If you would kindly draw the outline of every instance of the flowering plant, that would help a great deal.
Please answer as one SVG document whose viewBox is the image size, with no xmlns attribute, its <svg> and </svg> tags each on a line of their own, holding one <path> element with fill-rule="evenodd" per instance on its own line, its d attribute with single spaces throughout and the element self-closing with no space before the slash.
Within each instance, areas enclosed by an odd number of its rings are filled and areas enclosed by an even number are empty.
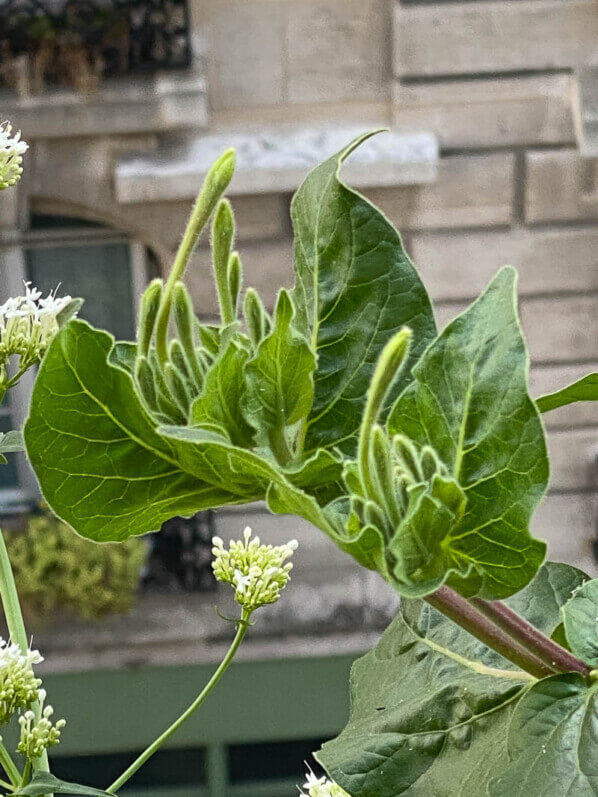
<svg viewBox="0 0 598 797">
<path fill-rule="evenodd" d="M 352 714 L 345 730 L 315 754 L 328 776 L 309 775 L 304 787 L 311 797 L 394 797 L 408 795 L 511 797 L 562 794 L 584 797 L 597 794 L 598 648 L 595 641 L 598 583 L 572 567 L 545 561 L 546 544 L 529 533 L 530 519 L 548 487 L 548 458 L 541 414 L 574 401 L 598 399 L 598 374 L 548 396 L 532 399 L 528 386 L 529 359 L 517 312 L 515 270 L 502 268 L 481 296 L 438 334 L 429 297 L 393 226 L 374 206 L 339 180 L 342 163 L 368 136 L 364 136 L 311 172 L 295 196 L 291 207 L 296 239 L 294 289 L 280 291 L 272 314 L 251 288 L 239 309 L 243 266 L 234 246 L 234 215 L 224 194 L 234 171 L 234 152 L 226 151 L 207 174 L 167 281 L 153 280 L 142 297 L 136 341 L 124 343 L 76 318 L 62 326 L 43 356 L 25 429 L 26 450 L 50 508 L 81 535 L 97 541 L 117 541 L 158 529 L 167 518 L 217 506 L 264 499 L 274 513 L 293 513 L 313 523 L 363 566 L 376 571 L 402 596 L 400 612 L 375 649 L 354 665 L 351 682 Z M 287 580 L 293 543 L 269 548 L 247 534 L 228 548 L 214 539 L 215 575 L 232 586 L 241 611 L 232 648 L 198 699 L 107 791 L 114 793 L 204 699 L 231 661 L 257 607 L 277 599 Z M 222 323 L 202 324 L 195 317 L 183 276 L 199 236 L 212 217 L 213 266 Z M 67 789 L 40 768 L 18 793 L 32 795 Z M 79 795 L 102 793 L 77 786 Z"/>
</svg>

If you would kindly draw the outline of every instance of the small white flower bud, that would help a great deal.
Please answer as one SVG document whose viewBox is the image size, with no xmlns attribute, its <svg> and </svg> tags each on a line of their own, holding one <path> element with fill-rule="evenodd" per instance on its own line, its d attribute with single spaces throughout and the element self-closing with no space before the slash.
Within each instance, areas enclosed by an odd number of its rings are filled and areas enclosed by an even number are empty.
<svg viewBox="0 0 598 797">
<path fill-rule="evenodd" d="M 235 599 L 246 611 L 251 612 L 263 605 L 276 602 L 282 590 L 290 580 L 289 571 L 293 565 L 285 560 L 291 557 L 298 545 L 296 539 L 282 546 L 262 545 L 258 536 L 252 538 L 250 528 L 246 527 L 243 532 L 243 541 L 230 541 L 228 550 L 214 541 L 219 538 L 213 538 L 214 547 L 213 551 L 215 558 L 212 564 L 215 576 L 218 580 L 232 585 L 235 589 Z"/>
<path fill-rule="evenodd" d="M 350 797 L 350 795 L 334 782 L 329 780 L 324 776 L 318 778 L 309 767 L 306 776 L 306 781 L 302 787 L 308 792 L 300 792 L 300 797 Z"/>
<path fill-rule="evenodd" d="M 12 125 L 7 120 L 0 125 L 0 190 L 13 186 L 19 181 L 22 174 L 22 155 L 28 150 L 28 145 L 20 139 L 20 131 L 12 135 Z"/>
</svg>

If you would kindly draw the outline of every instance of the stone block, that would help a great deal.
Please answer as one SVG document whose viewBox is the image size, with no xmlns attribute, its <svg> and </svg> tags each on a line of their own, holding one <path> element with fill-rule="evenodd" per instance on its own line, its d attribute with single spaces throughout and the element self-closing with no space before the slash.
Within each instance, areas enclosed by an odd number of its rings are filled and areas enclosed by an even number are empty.
<svg viewBox="0 0 598 797">
<path fill-rule="evenodd" d="M 409 253 L 421 272 L 425 283 L 434 300 L 454 300 L 474 298 L 482 291 L 500 267 L 507 264 L 516 267 L 519 273 L 519 295 L 598 291 L 598 229 L 582 227 L 574 229 L 559 228 L 536 230 L 522 229 L 472 232 L 426 233 L 414 233 L 409 236 Z"/>
<path fill-rule="evenodd" d="M 552 221 L 569 221 L 598 219 L 598 173 L 594 162 L 583 158 L 575 149 L 559 150 L 534 151 L 526 153 L 526 179 L 524 204 L 525 210 L 525 218 L 528 223 L 542 223 Z"/>
<path fill-rule="evenodd" d="M 558 430 L 551 430 L 548 437 L 551 470 L 550 487 L 551 491 L 585 491 L 598 490 L 598 427 L 592 429 Z"/>
<path fill-rule="evenodd" d="M 363 126 L 317 126 L 266 128 L 255 131 L 232 131 L 191 138 L 176 145 L 168 141 L 153 156 L 133 155 L 122 157 L 115 166 L 115 193 L 119 202 L 125 203 L 193 198 L 207 171 L 226 148 L 234 147 L 238 155 L 235 175 L 228 191 L 228 195 L 292 192 L 298 187 L 310 170 L 341 150 L 364 132 Z M 438 149 L 436 138 L 430 132 L 414 133 L 393 133 L 371 137 L 352 153 L 342 172 L 352 186 L 418 184 L 433 181 L 437 175 Z"/>
<path fill-rule="evenodd" d="M 287 29 L 287 59 L 288 101 L 294 103 L 387 98 L 389 89 L 390 35 L 390 8 L 387 0 L 317 0 L 317 2 L 296 2 L 288 4 Z"/>
<path fill-rule="evenodd" d="M 593 544 L 596 538 L 596 518 L 598 510 L 598 493 L 574 493 L 548 496 L 541 504 L 532 518 L 531 528 L 533 535 L 548 541 L 548 559 L 566 562 L 582 569 L 592 577 L 598 577 L 598 569 L 593 553 Z"/>
<path fill-rule="evenodd" d="M 205 35 L 208 48 L 208 85 L 211 106 L 216 109 L 241 106 L 275 105 L 285 100 L 285 26 L 286 10 L 283 4 L 267 0 L 239 2 L 232 3 L 227 0 L 208 3 L 204 13 Z"/>
<path fill-rule="evenodd" d="M 514 175 L 514 156 L 509 153 L 497 153 L 487 155 L 442 157 L 438 166 L 438 176 L 435 182 L 425 186 L 390 188 L 378 188 L 364 191 L 368 197 L 390 217 L 400 230 L 437 229 L 456 227 L 499 226 L 509 224 L 511 219 Z"/>
<path fill-rule="evenodd" d="M 503 2 L 467 2 L 418 5 L 397 5 L 395 12 L 395 75 L 400 76 L 419 76 L 563 69 L 596 62 L 598 55 L 595 44 L 598 37 L 598 17 L 595 0 L 520 0 Z"/>
<path fill-rule="evenodd" d="M 497 78 L 402 85 L 395 82 L 393 97 L 393 128 L 399 130 L 425 129 L 435 132 L 442 148 L 493 147 L 534 144 L 553 144 L 572 143 L 575 139 L 572 109 L 572 95 L 574 79 L 568 74 Z"/>
</svg>

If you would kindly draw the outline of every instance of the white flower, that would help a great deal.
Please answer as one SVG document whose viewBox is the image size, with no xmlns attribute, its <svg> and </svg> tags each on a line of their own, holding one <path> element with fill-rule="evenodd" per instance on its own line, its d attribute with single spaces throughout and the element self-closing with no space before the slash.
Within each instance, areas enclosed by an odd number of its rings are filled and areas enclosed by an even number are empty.
<svg viewBox="0 0 598 797">
<path fill-rule="evenodd" d="M 308 792 L 300 792 L 300 797 L 350 797 L 350 795 L 334 782 L 329 780 L 324 775 L 318 779 L 309 766 L 306 775 L 306 780 L 302 787 Z"/>
<path fill-rule="evenodd" d="M 0 306 L 0 364 L 5 362 L 11 355 L 18 355 L 21 359 L 19 367 L 23 370 L 41 359 L 52 339 L 59 330 L 58 315 L 72 301 L 71 296 L 57 297 L 55 291 L 42 298 L 41 291 L 24 282 L 25 295 L 10 298 Z"/>
<path fill-rule="evenodd" d="M 219 581 L 231 584 L 235 589 L 235 599 L 246 611 L 251 612 L 266 604 L 276 602 L 290 578 L 291 563 L 287 561 L 296 549 L 298 544 L 295 540 L 280 546 L 262 545 L 258 536 L 252 537 L 251 529 L 247 526 L 243 533 L 243 541 L 230 541 L 228 550 L 225 549 L 223 540 L 219 537 L 214 537 L 212 551 L 214 555 L 213 568 L 215 576 Z"/>
<path fill-rule="evenodd" d="M 0 125 L 0 190 L 15 185 L 20 179 L 22 172 L 22 155 L 27 151 L 28 146 L 20 137 L 20 131 L 12 135 L 12 125 L 7 120 Z"/>
<path fill-rule="evenodd" d="M 64 719 L 60 719 L 54 725 L 51 720 L 54 710 L 50 705 L 44 707 L 46 693 L 45 689 L 39 689 L 39 697 L 41 716 L 37 723 L 33 711 L 29 710 L 19 717 L 19 722 L 21 729 L 21 735 L 17 750 L 31 760 L 40 757 L 46 749 L 59 743 L 61 731 L 67 723 Z"/>
<path fill-rule="evenodd" d="M 43 658 L 37 650 L 27 650 L 24 654 L 18 644 L 7 642 L 0 637 L 0 725 L 7 724 L 17 710 L 29 707 L 38 697 L 41 680 L 35 677 L 33 670 L 33 665 L 42 662 Z"/>
</svg>

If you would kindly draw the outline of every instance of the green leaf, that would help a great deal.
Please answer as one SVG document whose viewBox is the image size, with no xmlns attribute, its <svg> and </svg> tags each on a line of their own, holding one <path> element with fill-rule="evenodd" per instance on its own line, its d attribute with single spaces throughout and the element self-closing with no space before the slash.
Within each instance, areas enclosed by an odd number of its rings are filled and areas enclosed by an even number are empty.
<svg viewBox="0 0 598 797">
<path fill-rule="evenodd" d="M 402 244 L 399 234 L 381 212 L 362 196 L 344 185 L 339 178 L 340 167 L 350 153 L 372 134 L 359 138 L 310 173 L 294 197 L 291 212 L 295 234 L 295 261 L 296 281 L 293 296 L 298 315 L 297 326 L 309 341 L 318 358 L 313 408 L 308 423 L 306 450 L 337 445 L 350 454 L 354 453 L 366 393 L 376 361 L 388 339 L 405 324 L 412 329 L 414 342 L 408 366 L 395 387 L 394 396 L 405 386 L 412 366 L 435 335 L 435 326 L 429 298 Z"/>
<path fill-rule="evenodd" d="M 422 601 L 402 599 L 400 613 L 386 631 L 377 647 L 354 664 L 351 675 L 351 716 L 348 724 L 338 738 L 324 745 L 317 757 L 332 778 L 353 797 L 477 797 L 486 794 L 487 783 L 508 763 L 506 741 L 510 721 L 519 700 L 534 680 Z M 539 629 L 549 634 L 558 620 L 559 611 L 583 575 L 564 564 L 546 563 L 525 590 L 507 603 L 532 621 L 540 615 Z M 528 788 L 527 795 L 564 795 L 567 791 L 536 791 Z"/>
<path fill-rule="evenodd" d="M 479 299 L 447 327 L 428 349 L 413 370 L 414 380 L 397 400 L 388 421 L 389 434 L 403 433 L 420 447 L 431 445 L 463 490 L 467 501 L 463 518 L 444 535 L 444 553 L 451 566 L 446 573 L 449 583 L 464 594 L 479 594 L 490 599 L 502 598 L 517 592 L 531 580 L 544 558 L 546 545 L 530 536 L 529 523 L 532 514 L 545 492 L 548 480 L 548 461 L 543 427 L 536 406 L 529 396 L 527 383 L 529 362 L 516 310 L 516 274 L 512 268 L 503 268 Z M 431 557 L 430 540 L 421 539 Z"/>
<path fill-rule="evenodd" d="M 43 772 L 35 772 L 30 783 L 27 786 L 21 787 L 14 793 L 16 797 L 42 797 L 50 793 L 70 795 L 74 795 L 83 797 L 114 797 L 114 793 L 110 793 L 99 789 L 79 784 L 67 782 L 59 779 L 49 773 Z"/>
<path fill-rule="evenodd" d="M 295 311 L 288 293 L 283 289 L 279 294 L 275 310 L 272 331 L 259 344 L 256 355 L 248 364 L 245 371 L 247 386 L 247 400 L 244 415 L 256 431 L 258 445 L 268 445 L 283 465 L 292 458 L 304 431 L 303 426 L 313 404 L 313 374 L 316 365 L 315 356 L 305 338 L 291 326 Z M 292 438 L 288 428 L 294 426 L 299 440 Z"/>
<path fill-rule="evenodd" d="M 562 609 L 562 614 L 566 637 L 572 652 L 586 663 L 594 667 L 598 667 L 598 578 L 587 582 L 577 590 L 571 599 Z"/>
<path fill-rule="evenodd" d="M 596 753 L 598 741 L 598 684 L 588 688 L 579 674 L 572 673 L 549 677 L 538 682 L 522 697 L 513 714 L 508 733 L 508 766 L 503 766 L 499 774 L 491 780 L 488 790 L 489 797 L 528 797 L 534 795 L 567 795 L 574 797 L 596 797 L 598 793 L 598 757 Z"/>
<path fill-rule="evenodd" d="M 194 402 L 191 409 L 191 423 L 198 426 L 205 425 L 218 427 L 236 445 L 251 445 L 253 431 L 244 418 L 242 407 L 246 390 L 243 378 L 243 370 L 249 356 L 247 351 L 239 345 L 235 340 L 231 340 L 206 375 L 202 393 Z"/>
<path fill-rule="evenodd" d="M 159 435 L 137 396 L 130 374 L 108 360 L 115 341 L 109 334 L 94 329 L 85 322 L 74 319 L 57 334 L 43 361 L 33 391 L 29 417 L 24 430 L 27 453 L 37 475 L 44 498 L 56 514 L 84 536 L 99 541 L 114 541 L 161 528 L 161 524 L 175 515 L 190 515 L 202 509 L 238 501 L 236 494 L 201 481 L 180 466 L 173 444 Z"/>
<path fill-rule="evenodd" d="M 537 405 L 541 413 L 547 412 L 572 403 L 584 401 L 594 401 L 598 400 L 598 373 L 593 373 L 587 375 L 574 383 L 558 391 L 541 397 L 536 400 Z"/>
</svg>

